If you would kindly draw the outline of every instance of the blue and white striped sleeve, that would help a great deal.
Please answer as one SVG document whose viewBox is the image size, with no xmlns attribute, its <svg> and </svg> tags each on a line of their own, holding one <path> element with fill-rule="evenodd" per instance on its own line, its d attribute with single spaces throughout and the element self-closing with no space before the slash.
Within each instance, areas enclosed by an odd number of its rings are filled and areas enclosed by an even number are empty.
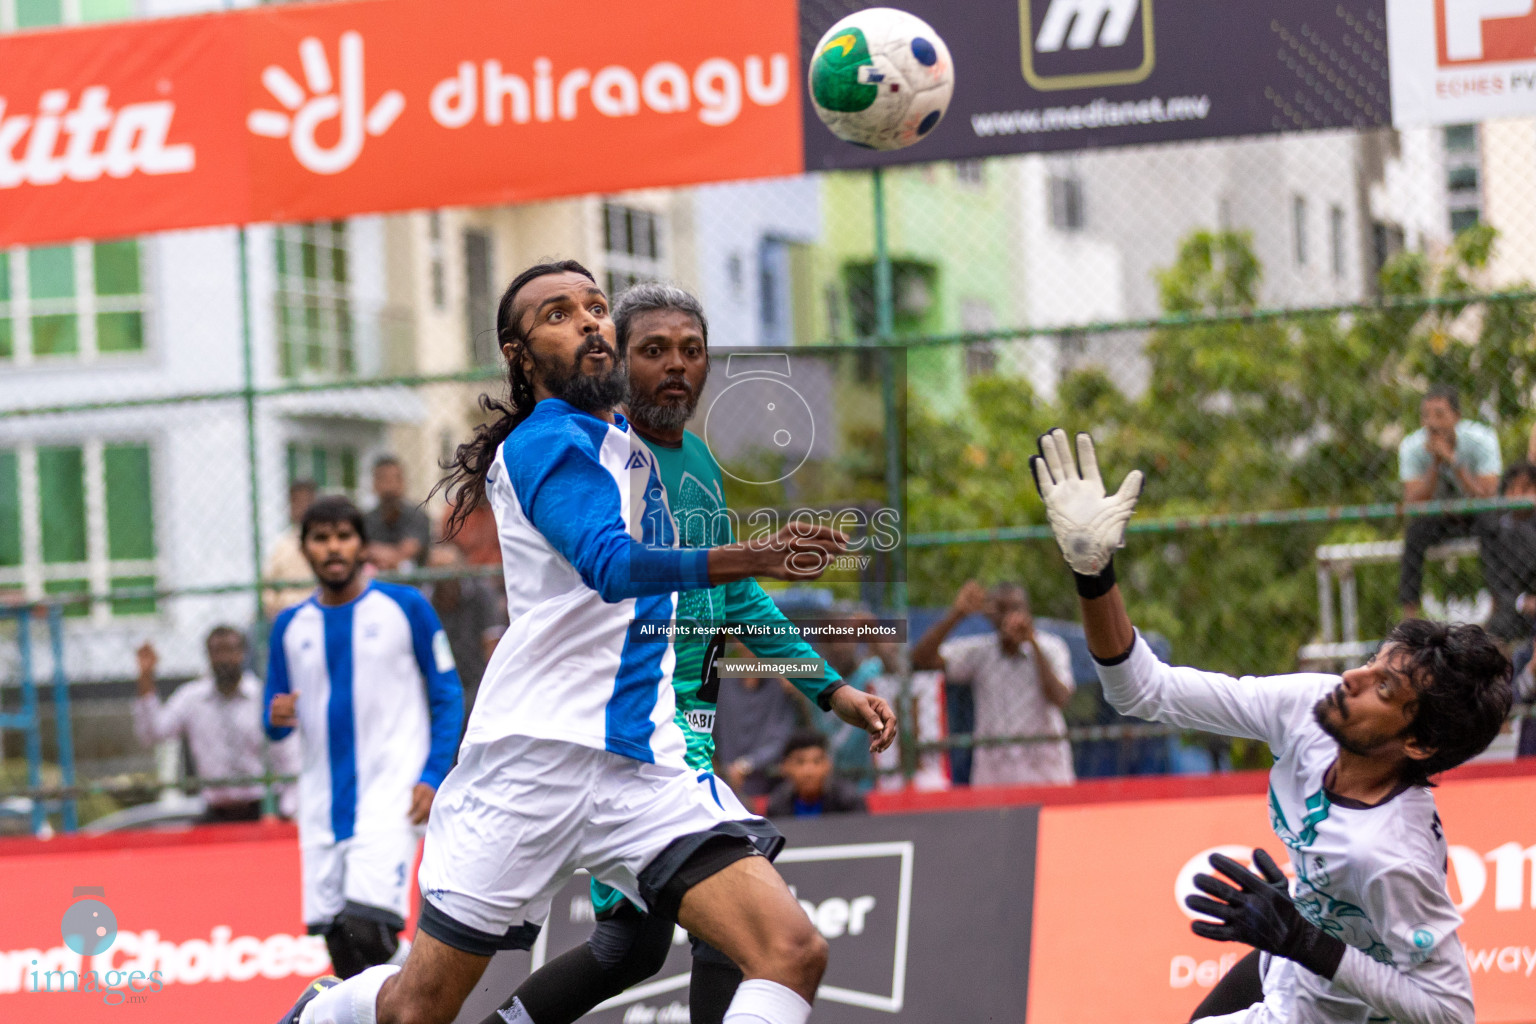
<svg viewBox="0 0 1536 1024">
<path fill-rule="evenodd" d="M 539 451 L 536 465 L 513 463 L 510 469 L 513 484 L 525 516 L 576 569 L 585 583 L 611 604 L 626 599 L 708 587 L 708 549 L 660 547 L 637 543 L 627 532 L 621 514 L 620 493 L 614 480 L 592 451 L 572 433 L 552 433 Z"/>
<path fill-rule="evenodd" d="M 269 637 L 269 657 L 262 706 L 262 721 L 267 737 L 274 742 L 284 739 L 293 732 L 293 727 L 276 727 L 271 724 L 270 709 L 273 698 L 277 695 L 291 692 L 286 653 L 284 647 L 284 636 L 298 606 L 281 612 L 275 621 Z"/>
<path fill-rule="evenodd" d="M 452 766 L 463 722 L 463 692 L 447 636 L 435 611 L 423 595 L 411 588 L 400 588 L 399 601 L 411 625 L 413 649 L 426 688 L 430 723 L 430 740 L 429 753 L 419 781 L 437 789 Z"/>
</svg>

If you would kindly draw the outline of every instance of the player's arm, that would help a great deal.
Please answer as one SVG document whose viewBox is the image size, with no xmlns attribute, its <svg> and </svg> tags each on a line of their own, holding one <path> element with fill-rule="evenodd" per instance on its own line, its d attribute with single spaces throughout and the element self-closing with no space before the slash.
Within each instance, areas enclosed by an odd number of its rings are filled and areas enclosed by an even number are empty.
<svg viewBox="0 0 1536 1024">
<path fill-rule="evenodd" d="M 540 467 L 520 470 L 516 489 L 527 518 L 574 567 L 590 587 L 609 602 L 704 587 L 760 575 L 784 579 L 811 579 L 822 574 L 829 558 L 847 544 L 842 534 L 818 526 L 787 527 L 767 543 L 735 544 L 717 548 L 671 548 L 643 544 L 630 537 L 620 513 L 621 496 L 613 478 L 588 448 L 571 438 L 559 443 Z"/>
<path fill-rule="evenodd" d="M 756 581 L 749 579 L 727 584 L 726 589 L 726 623 L 765 623 L 772 627 L 767 634 L 742 637 L 741 641 L 754 655 L 764 658 L 820 658 L 819 654 L 799 636 L 799 632 Z M 824 677 L 820 679 L 792 678 L 790 683 L 823 711 L 836 714 L 839 719 L 871 733 L 871 750 L 877 752 L 888 748 L 898 734 L 896 718 L 885 699 L 850 687 L 832 666 L 825 663 Z"/>
<path fill-rule="evenodd" d="M 297 722 L 296 703 L 299 693 L 291 691 L 286 654 L 284 647 L 284 634 L 293 614 L 293 608 L 282 613 L 275 622 L 269 640 L 269 660 L 263 695 L 263 724 L 267 737 L 274 742 L 279 741 L 291 734 Z"/>
<path fill-rule="evenodd" d="M 1188 907 L 1215 920 L 1196 920 L 1191 927 L 1196 934 L 1217 940 L 1240 942 L 1295 962 L 1367 1005 L 1374 1013 L 1404 1024 L 1473 1024 L 1474 1016 L 1469 984 L 1455 989 L 1435 982 L 1428 972 L 1414 972 L 1411 959 L 1404 969 L 1377 960 L 1308 922 L 1296 909 L 1287 891 L 1285 876 L 1265 851 L 1255 850 L 1253 859 L 1258 875 L 1219 853 L 1209 859 L 1221 876 L 1196 874 L 1193 884 L 1204 894 L 1186 897 Z M 1416 872 L 1392 872 L 1385 884 L 1411 891 L 1427 882 Z M 1445 903 L 1443 879 L 1438 904 Z M 1426 903 L 1432 894 L 1425 890 L 1420 904 Z M 1405 950 L 1394 949 L 1394 955 L 1407 958 Z M 1412 891 L 1400 894 L 1413 903 Z M 1459 955 L 1459 948 L 1443 955 Z"/>
<path fill-rule="evenodd" d="M 413 799 L 412 818 L 416 824 L 425 823 L 432 797 L 451 768 L 463 722 L 463 691 L 446 634 L 436 613 L 424 596 L 415 591 L 409 591 L 403 603 L 411 628 L 413 652 L 425 686 L 428 704 L 430 737 L 429 750 Z"/>
<path fill-rule="evenodd" d="M 1315 683 L 1306 677 L 1265 679 L 1241 678 L 1164 664 L 1137 633 L 1128 615 L 1114 575 L 1112 555 L 1123 543 L 1123 534 L 1141 490 L 1141 472 L 1132 470 L 1116 495 L 1106 497 L 1091 437 L 1079 433 L 1075 461 L 1065 432 L 1058 429 L 1039 438 L 1041 454 L 1030 461 L 1055 537 L 1075 577 L 1088 647 L 1095 660 L 1107 701 L 1120 713 L 1179 726 L 1266 741 L 1278 751 L 1293 719 L 1306 712 L 1317 696 Z"/>
</svg>

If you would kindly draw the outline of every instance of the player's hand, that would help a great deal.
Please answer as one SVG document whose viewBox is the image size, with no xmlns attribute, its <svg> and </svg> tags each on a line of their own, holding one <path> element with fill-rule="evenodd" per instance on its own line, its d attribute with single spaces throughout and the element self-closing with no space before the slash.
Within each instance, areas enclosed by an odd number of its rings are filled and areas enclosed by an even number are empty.
<svg viewBox="0 0 1536 1024">
<path fill-rule="evenodd" d="M 757 574 L 788 581 L 813 580 L 821 576 L 836 556 L 847 550 L 848 537 L 841 532 L 823 525 L 800 522 L 791 522 L 762 544 L 760 549 L 763 560 L 762 570 Z"/>
<path fill-rule="evenodd" d="M 1224 941 L 1237 941 L 1293 961 L 1324 978 L 1332 978 L 1346 950 L 1342 941 L 1329 935 L 1302 917 L 1289 896 L 1284 874 L 1265 850 L 1254 850 L 1253 864 L 1263 873 L 1261 878 L 1234 860 L 1219 853 L 1210 855 L 1209 864 L 1239 888 L 1211 875 L 1196 874 L 1193 885 L 1212 898 L 1192 894 L 1184 901 L 1190 909 L 1218 920 L 1214 922 L 1195 920 L 1190 927 L 1199 936 Z"/>
<path fill-rule="evenodd" d="M 1455 460 L 1455 437 L 1453 432 L 1444 433 L 1436 431 L 1429 434 L 1426 446 L 1430 454 L 1443 463 L 1452 464 Z"/>
<path fill-rule="evenodd" d="M 1142 489 L 1143 475 L 1139 470 L 1131 470 L 1114 496 L 1106 496 L 1091 437 L 1085 433 L 1077 434 L 1077 459 L 1075 465 L 1065 431 L 1057 428 L 1039 438 L 1040 455 L 1029 460 L 1037 487 L 1046 507 L 1049 523 L 1063 555 L 1073 571 L 1083 576 L 1097 576 L 1107 567 L 1115 550 L 1123 545 L 1123 533 Z"/>
<path fill-rule="evenodd" d="M 269 707 L 268 715 L 271 725 L 276 728 L 290 728 L 298 725 L 298 719 L 296 709 L 296 703 L 300 694 L 298 690 L 291 693 L 278 694 L 273 697 Z"/>
<path fill-rule="evenodd" d="M 896 738 L 898 730 L 897 719 L 888 703 L 882 698 L 845 685 L 835 689 L 828 699 L 829 707 L 841 720 L 868 732 L 871 737 L 869 749 L 873 753 L 879 753 L 889 748 Z"/>
<path fill-rule="evenodd" d="M 435 788 L 425 783 L 418 782 L 413 789 L 410 811 L 410 820 L 413 825 L 421 825 L 427 823 L 435 794 Z"/>
<path fill-rule="evenodd" d="M 968 616 L 982 611 L 986 603 L 986 591 L 976 580 L 972 579 L 964 583 L 957 594 L 952 604 L 952 609 L 961 616 Z"/>
</svg>

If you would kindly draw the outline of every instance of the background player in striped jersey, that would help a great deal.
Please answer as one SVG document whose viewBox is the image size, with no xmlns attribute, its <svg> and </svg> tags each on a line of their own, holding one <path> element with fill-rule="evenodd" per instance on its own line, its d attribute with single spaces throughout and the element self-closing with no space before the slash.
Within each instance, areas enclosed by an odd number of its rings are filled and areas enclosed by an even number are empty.
<svg viewBox="0 0 1536 1024">
<path fill-rule="evenodd" d="M 362 513 L 346 498 L 331 496 L 314 501 L 301 520 L 299 541 L 320 585 L 309 599 L 280 613 L 272 628 L 265 698 L 267 736 L 278 741 L 298 728 L 302 759 L 298 787 L 304 918 L 310 934 L 323 934 L 336 972 L 345 979 L 394 956 L 409 907 L 409 876 L 435 794 L 451 765 L 462 722 L 462 690 L 438 615 L 416 589 L 367 579 L 361 572 L 366 544 Z"/>
<path fill-rule="evenodd" d="M 630 424 L 654 455 L 681 545 L 694 548 L 727 545 L 735 540 L 720 469 L 705 441 L 683 427 L 694 414 L 709 374 L 708 321 L 698 299 L 678 287 L 644 282 L 620 294 L 613 309 L 617 348 L 628 375 L 629 395 L 626 407 Z M 485 1024 L 531 1021 L 535 1024 L 570 1024 L 600 1003 L 658 972 L 669 955 L 674 923 L 647 916 L 617 890 L 593 880 L 592 899 L 599 921 L 589 941 L 555 958 L 533 973 Z M 770 635 L 738 638 L 754 655 L 767 658 L 818 658 L 755 580 L 747 579 L 678 594 L 677 621 L 697 627 L 700 638 L 674 640 L 676 720 L 687 741 L 687 764 L 697 771 L 710 771 L 714 752 L 713 731 L 719 682 L 710 669 L 724 645 L 725 624 L 760 623 L 774 627 Z M 738 967 L 717 950 L 695 938 L 689 1004 L 693 1024 L 721 1022 L 742 976 Z M 828 711 L 842 705 L 854 695 L 829 664 L 824 678 L 792 680 L 804 695 Z M 771 858 L 784 840 L 770 822 L 757 817 L 748 825 L 759 845 Z"/>
<path fill-rule="evenodd" d="M 1288 892 L 1285 876 L 1263 850 L 1253 853 L 1258 874 L 1217 853 L 1210 861 L 1223 877 L 1197 875 L 1188 907 L 1213 918 L 1192 924 L 1197 935 L 1252 944 L 1256 951 L 1231 970 L 1196 1011 L 1195 1019 L 1246 1024 L 1359 1024 L 1390 1019 L 1403 1024 L 1472 1024 L 1474 1013 L 1469 969 L 1456 931 L 1462 920 L 1447 892 L 1447 846 L 1429 786 L 1431 777 L 1482 752 L 1500 730 L 1511 706 L 1510 664 L 1481 627 L 1408 620 L 1398 624 L 1369 663 L 1338 676 L 1310 673 L 1242 679 L 1163 664 L 1130 624 L 1111 562 L 1140 492 L 1141 473 L 1133 470 L 1116 495 L 1106 496 L 1090 437 L 1078 434 L 1076 464 L 1063 430 L 1045 434 L 1032 465 L 1054 534 L 1076 578 L 1086 634 L 1108 701 L 1122 713 L 1193 729 L 1266 741 L 1275 757 L 1269 787 L 1270 822 L 1291 856 L 1295 892 Z"/>
<path fill-rule="evenodd" d="M 530 947 L 557 891 L 582 866 L 661 919 L 675 920 L 728 954 L 745 974 L 725 1018 L 732 1024 L 803 1024 L 826 963 L 826 946 L 781 878 L 750 841 L 739 802 L 709 774 L 687 767 L 685 740 L 674 719 L 673 645 L 632 632 L 631 623 L 672 620 L 678 592 L 764 575 L 787 579 L 815 579 L 847 542 L 838 532 L 796 523 L 764 541 L 701 549 L 678 549 L 654 457 L 613 409 L 626 389 L 605 297 L 585 268 L 568 261 L 531 267 L 511 282 L 498 307 L 497 332 L 509 365 L 511 404 L 482 399 L 495 418 L 458 452 L 450 502 L 459 518 L 469 514 L 482 481 L 498 523 L 511 623 L 488 667 L 456 764 L 438 795 L 419 875 L 423 897 L 421 924 L 404 967 L 379 966 L 318 993 L 311 987 L 285 1018 L 311 1024 L 449 1024 L 498 949 Z M 839 711 L 866 726 L 882 749 L 895 739 L 896 723 L 882 704 L 853 693 Z"/>
</svg>

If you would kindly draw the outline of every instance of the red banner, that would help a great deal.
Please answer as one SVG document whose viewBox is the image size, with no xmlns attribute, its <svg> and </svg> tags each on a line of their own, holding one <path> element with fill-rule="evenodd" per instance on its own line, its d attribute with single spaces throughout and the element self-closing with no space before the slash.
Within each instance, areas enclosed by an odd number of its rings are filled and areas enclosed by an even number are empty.
<svg viewBox="0 0 1536 1024">
<path fill-rule="evenodd" d="M 368 0 L 362 2 L 265 7 L 224 14 L 0 37 L 0 246 L 214 224 L 341 217 L 358 213 L 451 205 L 485 205 L 584 193 L 797 173 L 803 169 L 797 15 L 794 0 L 750 3 L 658 0 L 642 5 L 607 2 L 573 16 L 569 8 L 522 0 Z"/>
<path fill-rule="evenodd" d="M 1078 807 L 1044 807 L 1041 812 L 1036 869 L 1036 897 L 1029 985 L 1028 1020 L 1133 1024 L 1184 1020 L 1246 949 L 1193 936 L 1181 897 L 1192 892 L 1192 874 L 1207 870 L 1208 853 L 1218 850 L 1243 859 L 1262 846 L 1283 861 L 1282 850 L 1269 825 L 1263 796 L 1226 797 Z M 1471 964 L 1478 1021 L 1506 1024 L 1536 1020 L 1536 894 L 1531 875 L 1536 856 L 1536 777 L 1446 781 L 1435 793 L 1450 849 L 1450 892 L 1466 920 L 1459 933 Z M 1113 985 L 1083 985 L 1082 977 L 1101 968 L 1116 977 Z"/>
<path fill-rule="evenodd" d="M 67 837 L 49 842 L 0 841 L 0 868 L 6 879 L 0 929 L 0 1019 L 10 1024 L 47 1024 L 122 1020 L 111 1011 L 126 1006 L 158 1024 L 193 1024 L 230 1019 L 274 1019 L 299 996 L 305 982 L 331 970 L 323 938 L 306 935 L 301 915 L 299 857 L 296 829 L 286 824 L 212 826 L 172 833 L 133 833 L 97 838 Z M 84 902 L 104 930 L 100 952 L 69 938 Z M 413 934 L 416 902 L 413 883 L 413 910 L 405 935 Z"/>
</svg>

